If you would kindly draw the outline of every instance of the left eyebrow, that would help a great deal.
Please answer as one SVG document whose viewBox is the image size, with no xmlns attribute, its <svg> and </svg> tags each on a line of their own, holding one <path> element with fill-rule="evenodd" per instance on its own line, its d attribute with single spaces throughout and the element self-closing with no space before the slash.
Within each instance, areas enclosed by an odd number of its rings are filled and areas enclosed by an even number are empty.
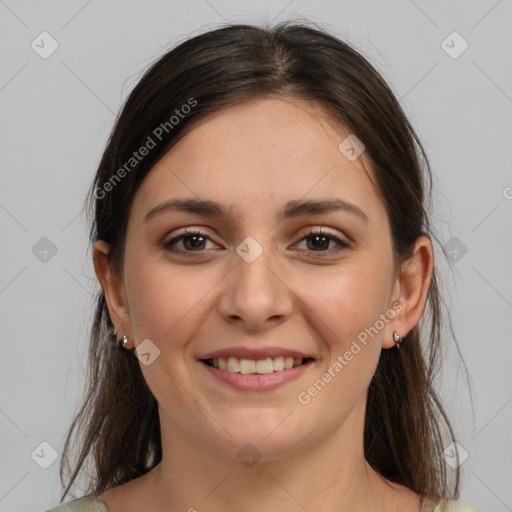
<svg viewBox="0 0 512 512">
<path fill-rule="evenodd" d="M 368 216 L 356 205 L 340 199 L 331 199 L 329 200 L 303 200 L 289 201 L 285 205 L 278 213 L 276 217 L 278 221 L 306 215 L 318 215 L 334 211 L 341 210 L 354 214 L 364 221 L 369 222 Z M 144 222 L 146 222 L 160 212 L 171 210 L 178 211 L 183 211 L 209 217 L 216 217 L 222 219 L 228 219 L 231 215 L 226 207 L 217 202 L 209 200 L 193 198 L 184 198 L 164 201 L 153 208 L 145 215 Z"/>
</svg>

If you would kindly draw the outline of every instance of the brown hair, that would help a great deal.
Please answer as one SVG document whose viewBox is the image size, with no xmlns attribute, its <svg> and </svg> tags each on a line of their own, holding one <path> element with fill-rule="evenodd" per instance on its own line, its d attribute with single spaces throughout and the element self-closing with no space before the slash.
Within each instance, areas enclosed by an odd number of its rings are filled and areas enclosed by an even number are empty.
<svg viewBox="0 0 512 512">
<path fill-rule="evenodd" d="M 283 22 L 273 27 L 230 24 L 186 40 L 164 55 L 147 70 L 127 99 L 117 119 L 102 157 L 88 197 L 93 219 L 90 235 L 91 241 L 103 240 L 110 245 L 109 260 L 118 272 L 122 267 L 127 218 L 136 191 L 151 168 L 172 146 L 190 123 L 209 113 L 255 98 L 277 95 L 321 103 L 341 123 L 364 142 L 374 181 L 386 206 L 390 221 L 395 256 L 402 262 L 409 257 L 411 248 L 421 234 L 434 238 L 427 213 L 430 207 L 432 175 L 424 149 L 390 88 L 367 60 L 349 45 L 320 28 L 301 23 Z M 442 456 L 444 434 L 454 441 L 454 431 L 435 391 L 434 381 L 440 362 L 442 311 L 437 272 L 434 271 L 422 322 L 407 335 L 400 349 L 382 350 L 376 371 L 369 387 L 364 432 L 364 451 L 367 462 L 385 478 L 403 485 L 429 499 L 458 498 L 460 474 L 455 470 L 451 481 Z M 73 421 L 67 436 L 60 468 L 63 486 L 74 431 L 79 441 L 78 454 L 62 498 L 66 496 L 89 458 L 93 456 L 88 492 L 98 494 L 145 474 L 161 461 L 162 453 L 157 402 L 147 386 L 134 353 L 117 349 L 104 293 L 99 290 L 90 341 L 88 386 L 83 404 Z M 143 159 L 132 161 L 133 155 L 150 137 L 156 144 Z M 180 120 L 170 120 L 175 112 Z"/>
</svg>

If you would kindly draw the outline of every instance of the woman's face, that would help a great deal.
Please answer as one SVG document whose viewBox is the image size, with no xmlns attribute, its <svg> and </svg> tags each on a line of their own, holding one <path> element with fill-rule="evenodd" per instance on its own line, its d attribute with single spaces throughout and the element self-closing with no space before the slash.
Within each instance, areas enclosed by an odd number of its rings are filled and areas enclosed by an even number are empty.
<svg viewBox="0 0 512 512">
<path fill-rule="evenodd" d="M 387 212 L 361 164 L 364 154 L 352 161 L 337 147 L 350 133 L 334 126 L 317 104 L 267 98 L 217 112 L 197 124 L 151 170 L 136 194 L 129 216 L 121 292 L 127 310 L 119 322 L 137 346 L 145 339 L 148 364 L 141 364 L 142 373 L 159 404 L 163 435 L 191 439 L 199 448 L 234 457 L 246 443 L 252 443 L 264 457 L 278 458 L 289 449 L 310 445 L 342 432 L 362 432 L 366 393 L 382 348 L 392 348 L 400 290 L 395 270 Z M 333 209 L 313 208 L 313 202 L 340 201 Z M 292 369 L 281 369 L 291 358 L 308 363 Z M 169 202 L 188 199 L 188 206 L 172 207 Z M 226 370 L 220 356 L 233 358 Z"/>
</svg>

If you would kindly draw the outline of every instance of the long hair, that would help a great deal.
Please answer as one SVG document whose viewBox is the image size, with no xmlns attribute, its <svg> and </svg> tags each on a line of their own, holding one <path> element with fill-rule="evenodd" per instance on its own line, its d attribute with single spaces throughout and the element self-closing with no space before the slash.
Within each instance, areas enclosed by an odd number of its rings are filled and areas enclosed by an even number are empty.
<svg viewBox="0 0 512 512">
<path fill-rule="evenodd" d="M 321 28 L 303 23 L 283 22 L 274 26 L 230 24 L 183 41 L 150 66 L 129 95 L 116 121 L 98 167 L 88 198 L 92 221 L 90 241 L 103 240 L 110 245 L 109 261 L 116 271 L 122 270 L 127 220 L 133 198 L 146 175 L 195 121 L 213 112 L 250 100 L 269 96 L 299 99 L 324 105 L 334 118 L 365 143 L 365 154 L 371 165 L 371 174 L 389 215 L 394 255 L 402 262 L 410 257 L 413 244 L 421 234 L 435 239 L 429 220 L 432 176 L 426 153 L 393 92 L 373 66 L 350 45 Z M 364 451 L 366 460 L 382 477 L 405 486 L 427 499 L 459 498 L 459 469 L 447 470 L 443 457 L 444 441 L 455 441 L 454 431 L 436 393 L 434 380 L 439 369 L 443 310 L 439 287 L 438 270 L 434 270 L 422 321 L 406 336 L 400 350 L 383 350 L 369 387 L 364 430 Z M 82 405 L 67 434 L 60 470 L 65 497 L 88 461 L 92 466 L 87 492 L 98 494 L 147 473 L 161 461 L 162 451 L 157 401 L 149 390 L 133 353 L 116 349 L 105 295 L 99 290 L 90 340 L 87 388 Z M 133 154 L 150 141 L 153 146 L 144 158 L 136 159 Z M 77 455 L 70 466 L 68 458 L 76 445 Z"/>
</svg>

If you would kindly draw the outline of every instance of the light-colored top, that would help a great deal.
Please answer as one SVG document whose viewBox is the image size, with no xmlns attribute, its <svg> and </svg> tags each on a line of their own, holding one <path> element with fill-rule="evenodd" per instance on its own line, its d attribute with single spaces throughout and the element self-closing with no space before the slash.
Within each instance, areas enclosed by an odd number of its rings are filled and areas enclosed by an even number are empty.
<svg viewBox="0 0 512 512">
<path fill-rule="evenodd" d="M 105 503 L 89 495 L 89 496 L 74 500 L 47 511 L 45 512 L 109 512 L 109 511 Z M 423 504 L 421 512 L 480 512 L 480 511 L 472 507 L 457 501 L 451 500 L 441 500 L 438 504 L 425 500 Z"/>
<path fill-rule="evenodd" d="M 47 511 L 48 512 L 109 512 L 108 508 L 104 502 L 95 498 L 91 496 L 85 496 L 85 497 L 74 500 L 63 504 L 57 507 Z"/>
</svg>

